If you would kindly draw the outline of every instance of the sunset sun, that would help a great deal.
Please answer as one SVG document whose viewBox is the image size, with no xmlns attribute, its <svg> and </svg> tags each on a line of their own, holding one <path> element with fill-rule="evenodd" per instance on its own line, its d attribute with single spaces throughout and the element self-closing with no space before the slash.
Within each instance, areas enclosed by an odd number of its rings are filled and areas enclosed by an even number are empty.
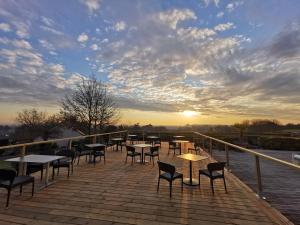
<svg viewBox="0 0 300 225">
<path fill-rule="evenodd" d="M 186 117 L 192 117 L 197 115 L 198 113 L 196 111 L 192 111 L 186 110 L 182 112 L 182 116 L 183 115 Z"/>
</svg>

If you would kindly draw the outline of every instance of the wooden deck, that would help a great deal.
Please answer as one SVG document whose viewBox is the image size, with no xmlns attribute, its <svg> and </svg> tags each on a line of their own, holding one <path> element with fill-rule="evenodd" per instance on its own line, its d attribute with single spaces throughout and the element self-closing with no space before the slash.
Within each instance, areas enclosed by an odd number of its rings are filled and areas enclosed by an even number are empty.
<svg viewBox="0 0 300 225">
<path fill-rule="evenodd" d="M 265 202 L 257 198 L 254 193 L 233 175 L 227 172 L 228 195 L 224 191 L 222 181 L 216 181 L 214 197 L 211 192 L 208 180 L 204 177 L 201 181 L 201 188 L 184 186 L 183 194 L 180 190 L 180 181 L 175 181 L 172 199 L 169 198 L 168 183 L 161 180 L 160 192 L 156 192 L 158 172 L 157 164 L 153 168 L 152 164 L 141 165 L 136 163 L 131 165 L 130 161 L 124 165 L 125 152 L 114 152 L 108 149 L 106 163 L 100 162 L 94 166 L 83 161 L 75 169 L 74 173 L 68 180 L 64 171 L 56 178 L 57 182 L 45 189 L 36 192 L 34 197 L 30 197 L 30 185 L 24 189 L 23 197 L 19 195 L 17 188 L 12 194 L 10 208 L 5 209 L 5 191 L 1 190 L 0 224 L 26 224 L 30 225 L 45 224 L 63 225 L 74 224 L 84 224 L 88 225 L 97 224 L 161 224 L 206 224 L 241 224 L 245 225 L 260 224 L 291 224 L 288 220 Z M 163 142 L 163 147 L 160 154 L 160 160 L 172 163 L 188 177 L 188 162 L 178 158 L 172 154 L 167 155 L 167 144 Z M 211 159 L 193 164 L 193 175 L 197 176 L 199 168 L 203 168 Z M 39 173 L 36 180 L 39 181 Z"/>
</svg>

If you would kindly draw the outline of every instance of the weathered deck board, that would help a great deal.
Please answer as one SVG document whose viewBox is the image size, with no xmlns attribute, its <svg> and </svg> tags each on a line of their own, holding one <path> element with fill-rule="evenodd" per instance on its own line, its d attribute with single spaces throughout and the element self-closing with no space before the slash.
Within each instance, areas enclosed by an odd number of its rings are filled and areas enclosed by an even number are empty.
<svg viewBox="0 0 300 225">
<path fill-rule="evenodd" d="M 267 224 L 287 224 L 286 220 L 262 201 L 255 197 L 254 193 L 231 174 L 227 174 L 228 194 L 224 192 L 222 181 L 216 181 L 214 197 L 211 192 L 208 179 L 201 179 L 201 188 L 185 186 L 182 194 L 180 190 L 180 180 L 174 183 L 172 200 L 169 198 L 167 182 L 162 181 L 159 193 L 156 192 L 156 188 L 158 173 L 157 165 L 148 164 L 144 165 L 128 163 L 124 165 L 125 153 L 108 150 L 106 164 L 97 163 L 95 167 L 82 161 L 80 165 L 75 167 L 74 173 L 68 180 L 65 173 L 61 173 L 56 183 L 40 191 L 36 192 L 34 198 L 29 197 L 30 187 L 24 188 L 23 196 L 19 196 L 17 190 L 13 191 L 10 208 L 4 209 L 5 191 L 0 192 L 2 206 L 0 210 L 0 224 L 120 224 L 217 224 Z M 160 159 L 171 163 L 177 166 L 178 170 L 188 176 L 188 162 L 173 156 L 173 154 L 167 155 L 167 144 L 164 143 L 160 155 Z M 201 162 L 193 164 L 193 173 L 196 178 L 199 168 L 203 168 L 211 160 L 206 160 Z"/>
</svg>

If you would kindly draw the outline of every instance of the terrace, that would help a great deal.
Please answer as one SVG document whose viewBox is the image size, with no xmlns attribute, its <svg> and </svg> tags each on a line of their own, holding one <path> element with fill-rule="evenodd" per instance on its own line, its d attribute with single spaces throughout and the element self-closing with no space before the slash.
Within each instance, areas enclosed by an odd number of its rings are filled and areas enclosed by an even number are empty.
<svg viewBox="0 0 300 225">
<path fill-rule="evenodd" d="M 201 182 L 201 187 L 194 187 L 184 186 L 182 194 L 180 187 L 180 181 L 175 181 L 172 198 L 169 197 L 169 187 L 167 182 L 161 181 L 159 193 L 156 191 L 158 175 L 158 166 L 151 163 L 145 165 L 137 163 L 131 164 L 130 160 L 125 165 L 126 150 L 113 152 L 112 148 L 108 148 L 106 154 L 106 164 L 102 161 L 94 165 L 81 160 L 79 165 L 75 166 L 73 174 L 67 179 L 66 170 L 62 169 L 60 175 L 55 177 L 55 183 L 42 190 L 36 190 L 34 197 L 30 195 L 30 185 L 24 187 L 24 192 L 21 197 L 17 190 L 13 191 L 9 208 L 5 208 L 6 190 L 0 189 L 1 206 L 0 211 L 0 224 L 141 224 L 293 224 L 278 211 L 256 195 L 253 191 L 229 171 L 225 171 L 228 193 L 225 193 L 222 180 L 215 180 L 215 196 L 211 193 L 209 179 L 202 177 Z M 168 156 L 168 142 L 162 142 L 160 153 L 160 160 L 175 165 L 177 170 L 183 173 L 185 177 L 189 175 L 189 166 L 188 161 L 180 159 L 171 153 Z M 216 161 L 211 157 L 213 142 L 220 141 L 201 134 L 193 134 L 203 138 L 203 147 L 206 151 L 200 153 L 209 158 L 193 164 L 193 176 L 198 178 L 198 169 L 204 169 L 209 162 Z M 269 158 L 264 155 L 253 153 L 256 159 L 258 184 L 261 184 L 259 158 Z M 20 154 L 26 154 L 26 148 L 31 144 L 18 146 L 21 150 Z M 100 142 L 101 135 L 94 135 L 91 142 Z M 299 166 L 277 160 L 277 162 L 299 169 Z M 187 152 L 187 148 L 191 146 L 192 142 L 183 145 L 183 152 Z M 224 142 L 227 154 L 229 148 L 234 146 Z M 36 180 L 38 185 L 40 175 L 36 173 Z M 227 166 L 229 166 L 229 157 L 226 153 Z M 262 187 L 258 186 L 260 192 Z"/>
</svg>

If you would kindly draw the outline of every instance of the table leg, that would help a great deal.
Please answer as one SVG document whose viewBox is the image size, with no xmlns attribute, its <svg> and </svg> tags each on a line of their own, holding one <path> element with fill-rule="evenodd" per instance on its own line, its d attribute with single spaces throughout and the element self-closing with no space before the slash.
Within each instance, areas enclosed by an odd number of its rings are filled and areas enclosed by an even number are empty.
<svg viewBox="0 0 300 225">
<path fill-rule="evenodd" d="M 50 163 L 49 161 L 46 165 L 46 169 L 45 180 L 45 186 L 48 186 L 49 182 L 49 171 Z"/>
<path fill-rule="evenodd" d="M 183 179 L 183 183 L 189 186 L 195 186 L 199 184 L 199 182 L 195 179 L 192 178 L 192 162 L 190 159 L 189 171 L 190 169 L 189 174 L 189 178 L 185 178 Z"/>
<path fill-rule="evenodd" d="M 180 156 L 182 153 L 182 144 L 181 141 L 179 147 L 180 145 Z"/>
</svg>

